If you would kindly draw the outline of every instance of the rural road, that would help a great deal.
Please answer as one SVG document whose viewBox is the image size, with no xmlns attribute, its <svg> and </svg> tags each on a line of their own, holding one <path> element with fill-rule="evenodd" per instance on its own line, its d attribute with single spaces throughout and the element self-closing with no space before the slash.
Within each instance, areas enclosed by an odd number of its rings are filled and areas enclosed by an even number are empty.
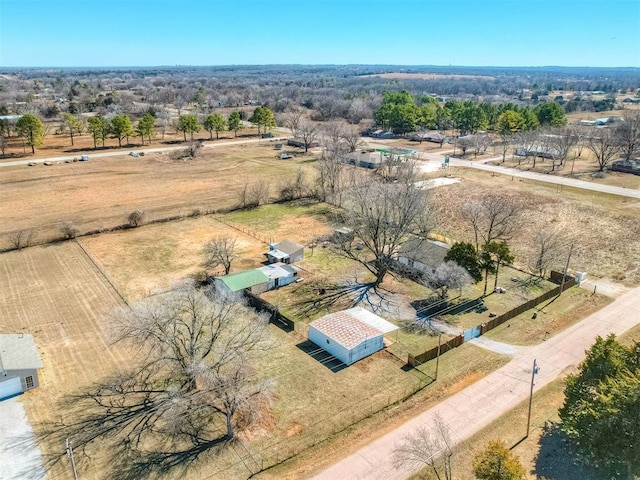
<svg viewBox="0 0 640 480">
<path fill-rule="evenodd" d="M 501 156 L 479 161 L 463 160 L 450 158 L 450 166 L 470 168 L 521 178 L 527 179 L 598 192 L 621 196 L 640 199 L 640 190 L 636 190 L 584 181 L 571 178 L 562 177 L 534 172 L 522 171 L 517 169 L 486 164 L 486 162 L 500 160 Z M 437 162 L 440 166 L 444 161 L 444 156 L 440 154 L 425 153 L 421 153 L 420 158 L 430 163 Z"/>
<path fill-rule="evenodd" d="M 567 368 L 577 365 L 584 357 L 584 352 L 593 342 L 597 335 L 605 336 L 610 333 L 620 334 L 640 323 L 640 288 L 636 288 L 620 296 L 616 301 L 555 336 L 534 347 L 518 347 L 512 360 L 506 365 L 376 440 L 312 477 L 313 480 L 399 480 L 407 478 L 413 471 L 408 468 L 395 469 L 390 462 L 394 447 L 419 426 L 432 428 L 434 415 L 439 414 L 450 429 L 454 441 L 458 442 L 468 438 L 528 398 L 534 358 L 541 369 L 535 378 L 535 390 L 539 389 L 554 380 Z M 521 429 L 524 437 L 526 429 L 524 424 L 513 428 Z"/>
<path fill-rule="evenodd" d="M 183 149 L 187 146 L 185 144 L 177 146 L 150 148 L 139 148 L 135 147 L 130 149 L 123 149 L 114 151 L 94 153 L 88 148 L 86 154 L 88 154 L 90 159 L 127 155 L 131 151 L 138 153 L 144 152 L 146 154 L 151 153 L 173 151 Z M 21 160 L 6 162 L 0 162 L 0 167 L 26 166 L 30 163 L 61 162 L 75 158 L 79 158 L 82 153 L 78 153 L 74 155 Z M 204 143 L 204 148 L 211 148 L 222 147 L 232 145 L 240 145 L 250 143 L 257 143 L 261 142 L 266 144 L 276 141 L 284 141 L 289 137 L 272 137 L 274 138 L 263 139 L 261 138 L 245 140 L 238 140 L 215 143 Z"/>
</svg>

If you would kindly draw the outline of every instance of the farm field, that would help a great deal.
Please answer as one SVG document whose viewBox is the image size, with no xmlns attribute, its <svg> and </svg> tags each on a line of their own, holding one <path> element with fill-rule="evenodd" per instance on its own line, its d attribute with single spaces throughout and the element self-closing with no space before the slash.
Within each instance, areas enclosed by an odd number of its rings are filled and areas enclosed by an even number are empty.
<svg viewBox="0 0 640 480">
<path fill-rule="evenodd" d="M 0 332 L 5 333 L 32 333 L 45 367 L 39 372 L 40 387 L 20 397 L 25 406 L 29 420 L 36 433 L 41 422 L 58 421 L 58 406 L 56 402 L 66 395 L 76 393 L 94 382 L 112 373 L 120 366 L 125 365 L 130 357 L 127 352 L 110 345 L 109 325 L 104 316 L 124 303 L 75 241 L 61 244 L 30 248 L 0 255 L 0 314 Z M 43 454 L 65 447 L 61 445 L 50 445 L 40 444 Z M 54 470 L 50 478 L 57 478 L 59 471 Z"/>
<path fill-rule="evenodd" d="M 91 161 L 49 166 L 4 168 L 0 170 L 0 200 L 3 206 L 0 213 L 0 248 L 9 248 L 11 235 L 22 230 L 30 230 L 38 243 L 61 237 L 60 224 L 70 221 L 79 229 L 79 233 L 112 228 L 126 224 L 128 215 L 135 210 L 146 211 L 148 221 L 164 217 L 192 215 L 194 210 L 213 211 L 231 208 L 237 204 L 239 190 L 246 182 L 250 185 L 263 181 L 269 183 L 271 196 L 276 197 L 283 178 L 300 167 L 311 172 L 311 155 L 302 155 L 286 161 L 279 160 L 272 145 L 248 145 L 205 150 L 194 160 L 175 160 L 170 153 L 157 153 L 134 159 L 127 155 L 97 159 Z"/>
</svg>

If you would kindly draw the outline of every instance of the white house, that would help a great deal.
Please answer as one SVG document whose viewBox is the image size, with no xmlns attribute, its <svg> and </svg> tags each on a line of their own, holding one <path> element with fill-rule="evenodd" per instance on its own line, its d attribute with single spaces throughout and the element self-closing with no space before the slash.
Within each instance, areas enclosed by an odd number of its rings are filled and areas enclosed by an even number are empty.
<svg viewBox="0 0 640 480">
<path fill-rule="evenodd" d="M 0 334 L 0 400 L 19 394 L 31 389 L 39 386 L 38 369 L 44 368 L 32 335 L 28 334 Z"/>
<path fill-rule="evenodd" d="M 423 273 L 432 273 L 444 260 L 450 248 L 448 244 L 442 242 L 425 239 L 416 239 L 409 240 L 403 244 L 398 255 L 397 259 L 399 263 L 413 269 Z"/>
<path fill-rule="evenodd" d="M 258 269 L 268 277 L 268 290 L 276 289 L 282 286 L 287 285 L 296 281 L 298 270 L 293 266 L 282 263 L 275 263 L 264 266 Z"/>
<path fill-rule="evenodd" d="M 310 323 L 308 333 L 309 340 L 347 365 L 350 365 L 384 348 L 384 335 L 398 329 L 395 325 L 372 313 L 360 307 L 355 307 L 350 309 L 326 315 Z"/>
</svg>

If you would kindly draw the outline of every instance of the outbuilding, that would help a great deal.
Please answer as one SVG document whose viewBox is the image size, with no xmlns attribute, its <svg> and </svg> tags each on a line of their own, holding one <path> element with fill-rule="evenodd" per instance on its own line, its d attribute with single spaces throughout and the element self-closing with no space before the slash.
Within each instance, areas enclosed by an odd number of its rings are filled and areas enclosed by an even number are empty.
<svg viewBox="0 0 640 480">
<path fill-rule="evenodd" d="M 44 368 L 32 335 L 22 334 L 0 334 L 0 400 L 19 394 L 39 386 L 38 369 Z"/>
<path fill-rule="evenodd" d="M 268 290 L 269 278 L 263 271 L 257 269 L 238 272 L 218 277 L 215 278 L 215 286 L 218 291 L 222 293 L 234 294 L 243 292 L 244 290 L 248 290 L 252 293 L 259 294 Z"/>
<path fill-rule="evenodd" d="M 267 289 L 270 290 L 278 288 L 282 286 L 287 285 L 296 281 L 298 270 L 293 266 L 282 263 L 273 263 L 257 269 L 261 271 L 268 277 L 268 285 Z"/>
<path fill-rule="evenodd" d="M 443 262 L 449 250 L 450 246 L 442 242 L 425 239 L 414 238 L 409 240 L 402 245 L 398 254 L 397 260 L 400 264 L 422 273 L 430 274 Z"/>
<path fill-rule="evenodd" d="M 268 263 L 280 263 L 278 262 L 289 264 L 301 261 L 304 257 L 304 246 L 290 240 L 283 240 L 283 241 L 269 245 L 269 251 L 265 255 L 267 258 Z"/>
<path fill-rule="evenodd" d="M 309 340 L 347 365 L 350 365 L 384 348 L 384 335 L 398 329 L 398 327 L 382 318 L 360 307 L 355 307 L 350 309 L 326 315 L 314 321 L 309 324 L 308 335 Z"/>
</svg>

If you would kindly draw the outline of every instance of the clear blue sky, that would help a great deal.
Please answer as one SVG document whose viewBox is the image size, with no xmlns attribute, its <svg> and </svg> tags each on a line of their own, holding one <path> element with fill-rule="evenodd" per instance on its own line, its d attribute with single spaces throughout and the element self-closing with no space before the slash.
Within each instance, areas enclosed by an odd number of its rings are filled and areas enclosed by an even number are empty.
<svg viewBox="0 0 640 480">
<path fill-rule="evenodd" d="M 206 65 L 295 63 L 312 64 L 374 64 L 532 66 L 552 65 L 575 66 L 640 66 L 640 0 L 449 0 L 299 0 L 295 1 L 241 0 L 0 0 L 0 66 L 117 66 Z"/>
</svg>

